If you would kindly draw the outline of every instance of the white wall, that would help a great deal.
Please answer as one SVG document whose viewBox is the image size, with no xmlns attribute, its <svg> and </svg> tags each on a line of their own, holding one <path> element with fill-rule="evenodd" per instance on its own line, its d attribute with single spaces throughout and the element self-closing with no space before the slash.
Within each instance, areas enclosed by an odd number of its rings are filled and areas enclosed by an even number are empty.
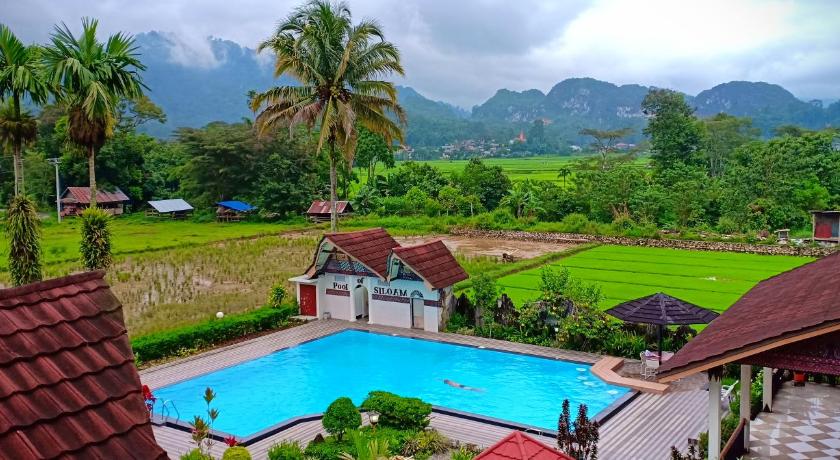
<svg viewBox="0 0 840 460">
<path fill-rule="evenodd" d="M 327 289 L 350 293 L 351 276 L 347 275 L 339 275 L 328 273 L 318 278 L 317 290 L 319 314 L 330 313 L 331 317 L 333 318 L 351 321 L 355 320 L 352 310 L 353 305 L 351 296 L 342 296 L 327 294 Z M 340 281 L 343 276 L 344 281 Z"/>
<path fill-rule="evenodd" d="M 393 280 L 389 285 L 380 284 L 377 279 L 367 279 L 370 284 L 368 288 L 370 296 L 370 323 L 407 328 L 411 328 L 412 322 L 410 303 L 374 299 L 374 295 L 382 295 L 400 297 L 409 299 L 415 291 L 419 292 L 424 300 L 438 300 L 437 291 L 431 290 L 421 281 L 405 280 Z M 437 331 L 437 325 L 439 321 L 439 310 L 435 307 L 425 306 L 424 311 L 424 322 L 431 321 L 426 328 L 426 330 L 431 330 Z M 434 327 L 434 329 L 428 329 L 427 327 Z M 429 309 L 435 310 L 429 313 Z"/>
</svg>

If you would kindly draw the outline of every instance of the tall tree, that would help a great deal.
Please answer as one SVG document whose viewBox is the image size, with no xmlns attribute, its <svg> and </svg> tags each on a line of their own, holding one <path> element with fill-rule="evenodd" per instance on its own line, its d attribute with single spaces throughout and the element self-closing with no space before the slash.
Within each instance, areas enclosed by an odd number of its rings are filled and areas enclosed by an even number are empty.
<svg viewBox="0 0 840 460">
<path fill-rule="evenodd" d="M 700 141 L 700 132 L 693 109 L 686 103 L 682 94 L 672 90 L 662 89 L 652 89 L 645 97 L 641 106 L 642 110 L 648 117 L 648 124 L 643 133 L 651 137 L 651 148 L 653 161 L 660 170 L 669 169 L 679 162 L 689 165 L 701 163 L 702 159 L 697 154 Z"/>
<path fill-rule="evenodd" d="M 602 156 L 602 166 L 605 166 L 608 155 L 616 150 L 615 144 L 619 140 L 633 133 L 633 129 L 628 127 L 614 130 L 602 130 L 591 128 L 582 129 L 579 134 L 593 138 L 592 147 Z"/>
<path fill-rule="evenodd" d="M 21 106 L 21 100 L 25 98 L 36 104 L 42 104 L 46 102 L 48 91 L 44 80 L 40 58 L 40 49 L 36 46 L 25 46 L 6 25 L 0 24 L 0 100 L 9 99 L 9 106 L 4 108 L 0 114 L 0 141 L 9 146 L 13 152 L 16 195 L 23 193 L 24 181 L 22 164 L 23 146 L 35 140 L 38 134 L 35 121 Z"/>
<path fill-rule="evenodd" d="M 395 114 L 400 124 L 405 124 L 405 114 L 398 102 L 394 84 L 381 79 L 393 74 L 404 75 L 398 49 L 392 43 L 385 41 L 383 31 L 376 22 L 367 20 L 354 25 L 348 5 L 324 0 L 314 0 L 300 7 L 280 23 L 274 35 L 259 45 L 259 50 L 271 50 L 276 54 L 275 77 L 286 74 L 296 79 L 301 85 L 275 87 L 256 95 L 252 101 L 252 110 L 262 109 L 255 121 L 261 132 L 276 126 L 288 126 L 291 130 L 294 126 L 305 124 L 311 128 L 317 125 L 320 130 L 316 154 L 326 149 L 330 163 L 331 219 L 331 231 L 337 231 L 337 216 L 335 203 L 337 199 L 337 167 L 342 153 L 347 164 L 351 165 L 358 137 L 357 124 L 382 136 L 390 146 L 395 140 L 403 141 L 402 127 L 387 116 L 389 112 Z"/>
<path fill-rule="evenodd" d="M 120 101 L 124 99 L 136 100 L 142 96 L 143 84 L 139 72 L 146 69 L 139 59 L 133 36 L 121 32 L 110 36 L 104 44 L 97 37 L 98 20 L 86 18 L 81 21 L 83 28 L 81 35 L 75 36 L 65 24 L 56 28 L 51 37 L 51 44 L 45 49 L 44 56 L 51 84 L 58 100 L 66 106 L 69 117 L 69 138 L 74 143 L 85 149 L 88 160 L 89 180 L 91 192 L 91 208 L 96 206 L 96 185 L 95 162 L 96 153 L 113 134 L 117 119 Z"/>
<path fill-rule="evenodd" d="M 700 120 L 700 124 L 702 137 L 701 144 L 702 153 L 707 162 L 708 173 L 712 177 L 719 177 L 723 175 L 727 161 L 736 148 L 758 138 L 760 130 L 752 126 L 752 121 L 748 118 L 735 117 L 724 113 L 721 113 L 710 118 Z"/>
<path fill-rule="evenodd" d="M 376 167 L 380 162 L 389 168 L 393 167 L 395 163 L 394 153 L 390 146 L 386 143 L 383 137 L 377 134 L 371 132 L 362 126 L 359 130 L 359 135 L 355 154 L 356 165 L 367 169 L 367 183 L 372 183 L 376 175 Z"/>
</svg>

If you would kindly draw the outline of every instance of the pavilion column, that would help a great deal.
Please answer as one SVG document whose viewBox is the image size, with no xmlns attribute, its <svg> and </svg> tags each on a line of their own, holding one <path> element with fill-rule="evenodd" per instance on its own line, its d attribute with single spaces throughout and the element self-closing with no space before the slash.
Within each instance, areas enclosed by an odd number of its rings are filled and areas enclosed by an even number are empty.
<svg viewBox="0 0 840 460">
<path fill-rule="evenodd" d="M 740 418 L 745 419 L 744 432 L 744 449 L 749 452 L 750 444 L 750 437 L 751 387 L 751 374 L 752 370 L 750 365 L 742 365 L 739 367 L 741 368 L 740 377 L 741 393 L 740 398 Z"/>
<path fill-rule="evenodd" d="M 763 402 L 762 404 L 765 411 L 772 412 L 773 397 L 772 390 L 772 381 L 773 369 L 768 367 L 763 367 L 763 373 L 762 396 Z"/>
<path fill-rule="evenodd" d="M 722 368 L 718 367 L 709 370 L 709 403 L 708 414 L 709 418 L 708 443 L 707 449 L 708 453 L 708 460 L 720 460 L 721 442 L 721 384 Z"/>
</svg>

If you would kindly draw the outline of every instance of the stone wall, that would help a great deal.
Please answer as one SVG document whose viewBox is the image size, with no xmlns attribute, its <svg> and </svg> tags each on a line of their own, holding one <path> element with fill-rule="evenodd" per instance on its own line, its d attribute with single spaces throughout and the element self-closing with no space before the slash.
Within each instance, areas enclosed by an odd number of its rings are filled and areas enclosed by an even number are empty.
<svg viewBox="0 0 840 460">
<path fill-rule="evenodd" d="M 508 239 L 544 242 L 568 243 L 597 243 L 630 246 L 638 246 L 715 251 L 721 251 L 775 255 L 787 255 L 821 257 L 831 254 L 837 248 L 822 247 L 754 244 L 727 242 L 686 240 L 620 237 L 582 234 L 542 232 L 481 230 L 455 227 L 449 232 L 454 235 L 476 238 Z"/>
</svg>

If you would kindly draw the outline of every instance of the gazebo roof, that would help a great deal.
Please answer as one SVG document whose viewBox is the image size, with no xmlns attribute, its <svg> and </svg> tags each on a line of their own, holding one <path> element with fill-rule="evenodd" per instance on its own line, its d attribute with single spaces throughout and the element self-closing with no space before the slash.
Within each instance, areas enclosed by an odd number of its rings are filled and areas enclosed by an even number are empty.
<svg viewBox="0 0 840 460">
<path fill-rule="evenodd" d="M 718 313 L 712 311 L 662 293 L 656 294 L 625 302 L 607 310 L 606 313 L 628 322 L 659 325 L 667 325 L 678 324 L 682 325 L 701 324 L 707 324 L 719 316 Z"/>
<path fill-rule="evenodd" d="M 557 450 L 519 431 L 514 431 L 475 457 L 475 460 L 573 460 L 572 457 Z"/>
<path fill-rule="evenodd" d="M 760 282 L 678 352 L 660 368 L 660 380 L 669 381 L 732 362 L 749 364 L 751 360 L 768 359 L 775 354 L 775 360 L 779 360 L 779 353 L 785 354 L 790 369 L 807 364 L 794 354 L 811 349 L 821 361 L 824 369 L 826 361 L 835 363 L 840 370 L 840 344 L 829 342 L 823 346 L 824 337 L 832 333 L 835 338 L 840 330 L 840 252 Z"/>
</svg>

